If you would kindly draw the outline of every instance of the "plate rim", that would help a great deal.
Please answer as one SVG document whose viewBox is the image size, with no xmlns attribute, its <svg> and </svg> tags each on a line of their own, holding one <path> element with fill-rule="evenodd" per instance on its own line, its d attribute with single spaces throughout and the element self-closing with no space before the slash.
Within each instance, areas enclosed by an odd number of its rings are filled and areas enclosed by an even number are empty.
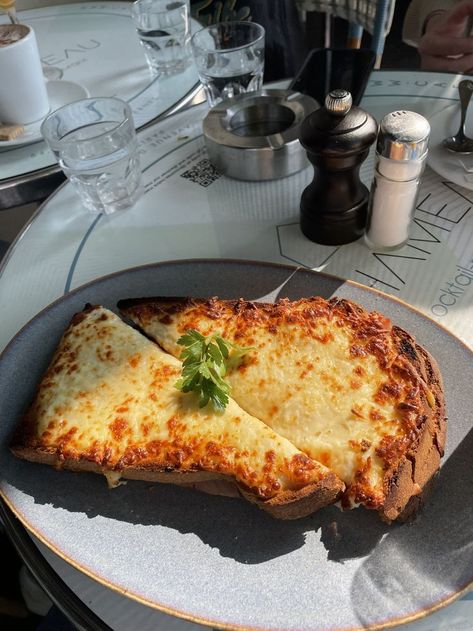
<svg viewBox="0 0 473 631">
<path fill-rule="evenodd" d="M 253 259 L 223 258 L 217 258 L 195 257 L 197 258 L 170 259 L 128 267 L 97 277 L 79 285 L 55 299 L 44 307 L 33 316 L 17 331 L 0 352 L 0 362 L 3 355 L 24 329 L 49 309 L 53 308 L 68 297 L 74 295 L 92 285 L 121 275 L 148 269 L 163 267 L 169 265 L 176 266 L 180 264 L 184 265 L 193 263 L 202 264 L 233 264 L 266 267 L 280 269 L 285 269 L 294 273 L 301 271 L 317 276 L 321 276 L 333 281 L 341 282 L 378 295 L 393 302 L 397 303 L 432 323 L 462 345 L 473 355 L 473 344 L 471 346 L 443 324 L 403 299 L 379 289 L 365 285 L 363 283 L 323 271 L 319 271 L 302 265 L 297 265 L 267 261 L 260 261 Z"/>
<path fill-rule="evenodd" d="M 49 311 L 72 296 L 98 283 L 131 273 L 138 273 L 142 270 L 171 266 L 195 264 L 208 264 L 216 266 L 220 264 L 234 265 L 243 265 L 290 270 L 294 274 L 300 271 L 346 284 L 379 296 L 405 308 L 431 323 L 458 343 L 473 357 L 473 348 L 440 323 L 416 307 L 397 297 L 375 288 L 369 287 L 358 282 L 321 271 L 314 270 L 301 265 L 294 265 L 247 259 L 219 258 L 188 258 L 161 261 L 125 268 L 93 279 L 60 296 L 44 307 L 21 327 L 9 341 L 0 353 L 0 363 L 27 328 Z M 34 527 L 4 492 L 0 484 L 0 497 L 25 528 L 50 550 L 64 561 L 93 580 L 121 595 L 151 608 L 201 625 L 234 631 L 264 631 L 265 626 L 251 626 L 224 622 L 194 615 L 148 599 L 137 593 L 128 590 L 113 583 L 86 566 L 71 558 Z M 419 610 L 409 615 L 363 626 L 334 628 L 330 631 L 378 631 L 419 620 L 447 606 L 469 591 L 473 586 L 473 578 L 458 590 L 428 607 Z M 326 631 L 326 627 L 320 627 L 320 631 Z"/>
</svg>

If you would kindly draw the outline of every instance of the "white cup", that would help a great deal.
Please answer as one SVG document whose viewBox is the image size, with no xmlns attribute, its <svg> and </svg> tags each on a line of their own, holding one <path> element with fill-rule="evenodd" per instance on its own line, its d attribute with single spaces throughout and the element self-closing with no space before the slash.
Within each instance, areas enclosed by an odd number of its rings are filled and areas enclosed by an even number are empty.
<svg viewBox="0 0 473 631">
<path fill-rule="evenodd" d="M 0 29 L 0 122 L 6 124 L 28 124 L 39 120 L 45 117 L 49 111 L 50 107 L 35 34 L 31 27 L 21 24 L 1 24 Z"/>
</svg>

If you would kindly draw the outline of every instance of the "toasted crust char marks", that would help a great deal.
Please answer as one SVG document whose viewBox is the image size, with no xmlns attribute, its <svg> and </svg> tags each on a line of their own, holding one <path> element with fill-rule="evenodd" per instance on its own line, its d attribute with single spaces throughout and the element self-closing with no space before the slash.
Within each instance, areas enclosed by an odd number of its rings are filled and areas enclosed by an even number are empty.
<svg viewBox="0 0 473 631">
<path fill-rule="evenodd" d="M 440 460 L 444 454 L 446 434 L 446 413 L 441 374 L 435 361 L 429 353 L 416 343 L 414 339 L 401 329 L 396 327 L 395 331 L 398 337 L 400 351 L 413 362 L 416 370 L 420 375 L 423 383 L 427 385 L 428 390 L 423 392 L 417 409 L 413 407 L 408 408 L 411 418 L 415 413 L 417 421 L 410 436 L 410 443 L 393 468 L 392 473 L 385 478 L 386 490 L 386 499 L 382 515 L 388 520 L 397 518 L 403 520 L 409 519 L 415 514 L 422 502 L 425 494 L 429 489 L 431 481 L 440 467 Z"/>
<path fill-rule="evenodd" d="M 321 334 L 317 331 L 317 322 L 323 320 L 332 322 L 339 327 L 349 326 L 354 332 L 350 353 L 354 356 L 374 355 L 382 367 L 388 366 L 393 359 L 393 352 L 388 343 L 391 331 L 391 323 L 386 317 L 376 312 L 368 312 L 349 300 L 333 298 L 329 301 L 319 297 L 314 297 L 291 302 L 287 299 L 283 299 L 274 304 L 249 302 L 242 299 L 233 301 L 224 301 L 217 298 L 207 299 L 181 298 L 144 298 L 119 301 L 118 305 L 122 313 L 130 317 L 138 316 L 142 323 L 152 321 L 155 317 L 161 324 L 168 325 L 173 323 L 173 316 L 185 313 L 185 319 L 179 323 L 179 333 L 191 328 L 200 329 L 205 323 L 205 319 L 219 323 L 225 336 L 229 324 L 233 327 L 232 336 L 248 346 L 252 340 L 252 332 L 256 326 L 262 326 L 270 333 L 275 334 L 285 325 L 297 326 L 301 333 L 324 343 L 331 341 L 332 337 L 329 331 Z"/>
<path fill-rule="evenodd" d="M 231 381 L 237 401 L 313 457 L 334 468 L 348 485 L 342 502 L 346 507 L 360 503 L 377 510 L 387 520 L 407 517 L 419 502 L 423 489 L 438 469 L 445 439 L 445 409 L 441 377 L 434 360 L 405 332 L 379 313 L 367 311 L 350 301 L 336 298 L 328 300 L 316 297 L 296 301 L 282 300 L 274 304 L 253 303 L 242 300 L 155 298 L 121 301 L 119 308 L 168 351 L 178 355 L 175 339 L 188 328 L 194 328 L 205 334 L 216 331 L 239 344 L 258 347 L 258 353 L 246 356 Z M 332 452 L 304 442 L 294 427 L 285 422 L 283 406 L 273 402 L 266 409 L 247 407 L 244 389 L 239 389 L 239 380 L 247 386 L 260 372 L 258 398 L 265 390 L 282 389 L 289 372 L 297 370 L 298 380 L 292 386 L 299 394 L 288 391 L 287 395 L 305 404 L 307 398 L 302 392 L 317 388 L 325 393 L 321 403 L 331 405 L 326 396 L 352 398 L 351 415 L 346 431 L 345 460 L 352 462 L 351 470 L 338 466 Z M 352 365 L 351 378 L 341 384 L 337 374 L 317 369 L 327 351 L 338 365 Z M 356 418 L 372 434 L 354 438 L 349 433 L 357 430 Z M 309 345 L 313 355 L 305 363 L 298 360 L 304 347 Z M 369 406 L 363 398 L 367 391 L 362 389 L 370 380 L 377 386 L 369 395 Z M 285 359 L 286 373 L 278 373 L 278 352 Z M 264 370 L 262 364 L 272 363 L 273 369 Z M 294 410 L 294 424 L 301 417 Z"/>
<path fill-rule="evenodd" d="M 331 473 L 317 484 L 309 484 L 297 490 L 290 490 L 283 493 L 280 496 L 272 498 L 266 501 L 264 506 L 265 510 L 277 518 L 290 520 L 299 518 L 303 515 L 309 515 L 318 510 L 334 502 L 339 498 L 340 494 L 339 480 L 335 474 Z M 240 489 L 241 494 L 250 501 L 254 503 L 254 496 L 246 493 L 244 489 Z M 334 490 L 337 490 L 336 497 L 334 500 Z"/>
<path fill-rule="evenodd" d="M 268 499 L 258 497 L 243 486 L 236 483 L 234 478 L 216 473 L 204 471 L 167 470 L 139 467 L 124 468 L 120 473 L 120 478 L 161 483 L 170 483 L 203 491 L 211 494 L 232 497 L 242 497 L 261 508 L 276 518 L 286 520 L 299 519 L 308 516 L 320 509 L 335 502 L 339 499 L 343 487 L 335 474 L 330 473 L 317 482 L 311 483 L 294 490 L 284 490 Z M 18 446 L 11 449 L 17 457 L 33 462 L 50 465 L 58 469 L 65 469 L 77 472 L 89 472 L 107 475 L 112 472 L 105 469 L 94 462 L 81 459 L 72 459 L 62 458 L 60 454 Z M 109 482 L 109 486 L 116 486 L 113 477 Z"/>
<path fill-rule="evenodd" d="M 61 341 L 33 402 L 14 437 L 11 448 L 18 457 L 75 470 L 85 470 L 138 479 L 180 482 L 184 477 L 187 483 L 221 478 L 234 480 L 240 491 L 262 507 L 274 512 L 274 504 L 284 518 L 284 505 L 289 504 L 288 518 L 312 512 L 324 502 L 334 501 L 344 487 L 340 480 L 257 419 L 253 418 L 231 401 L 224 413 L 215 413 L 211 408 L 199 409 L 193 397 L 184 395 L 173 387 L 181 371 L 181 364 L 112 313 L 100 307 L 89 307 L 75 316 Z"/>
</svg>

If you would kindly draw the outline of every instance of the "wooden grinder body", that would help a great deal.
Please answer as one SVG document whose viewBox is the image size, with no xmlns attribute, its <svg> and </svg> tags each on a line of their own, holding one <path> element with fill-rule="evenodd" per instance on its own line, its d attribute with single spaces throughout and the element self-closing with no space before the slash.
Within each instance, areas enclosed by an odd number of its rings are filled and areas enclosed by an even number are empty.
<svg viewBox="0 0 473 631">
<path fill-rule="evenodd" d="M 350 94 L 345 91 L 338 90 L 331 93 L 327 98 L 326 105 L 308 116 L 302 123 L 300 140 L 307 152 L 308 157 L 314 168 L 314 179 L 303 192 L 301 197 L 300 216 L 301 230 L 310 240 L 327 245 L 339 245 L 354 241 L 362 235 L 366 224 L 369 191 L 360 180 L 359 173 L 361 165 L 366 158 L 377 134 L 377 123 L 373 117 L 359 107 L 351 107 L 351 98 L 349 99 L 347 112 L 343 113 L 330 111 L 328 104 L 329 97 L 335 93 Z"/>
</svg>

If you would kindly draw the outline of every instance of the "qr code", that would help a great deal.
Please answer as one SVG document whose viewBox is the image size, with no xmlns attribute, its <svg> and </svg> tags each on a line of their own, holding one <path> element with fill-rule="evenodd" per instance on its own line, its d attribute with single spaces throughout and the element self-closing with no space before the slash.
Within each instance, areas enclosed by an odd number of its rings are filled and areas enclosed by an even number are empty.
<svg viewBox="0 0 473 631">
<path fill-rule="evenodd" d="M 190 169 L 181 174 L 182 177 L 191 181 L 204 187 L 208 186 L 222 176 L 215 168 L 208 159 L 202 159 Z"/>
</svg>

